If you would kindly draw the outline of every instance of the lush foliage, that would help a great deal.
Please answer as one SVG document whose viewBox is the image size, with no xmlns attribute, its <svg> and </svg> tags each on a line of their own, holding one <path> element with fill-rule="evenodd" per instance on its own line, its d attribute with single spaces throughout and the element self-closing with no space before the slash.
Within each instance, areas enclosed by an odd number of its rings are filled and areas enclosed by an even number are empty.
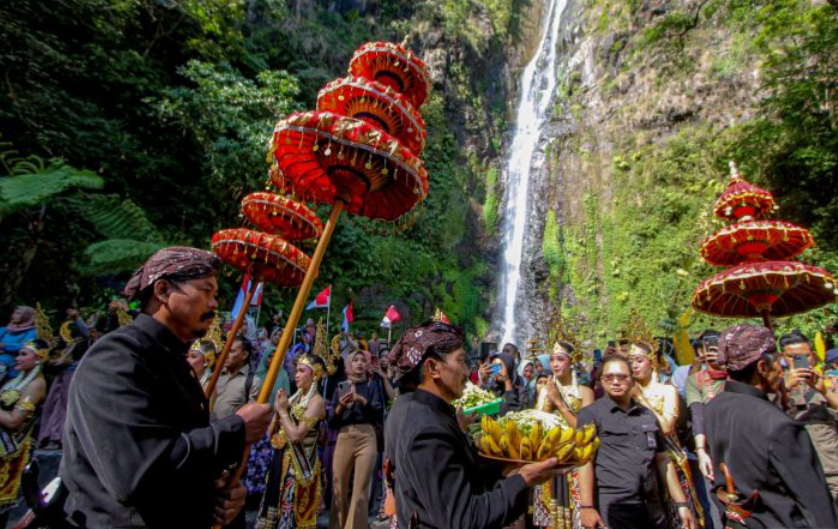
<svg viewBox="0 0 838 529">
<path fill-rule="evenodd" d="M 781 218 L 802 224 L 813 232 L 820 247 L 806 254 L 805 259 L 838 273 L 838 199 L 832 191 L 838 182 L 838 110 L 835 103 L 838 86 L 838 13 L 832 4 L 802 0 L 699 0 L 685 3 L 648 23 L 643 3 L 630 0 L 591 0 L 592 13 L 602 14 L 592 27 L 598 35 L 618 34 L 612 53 L 620 56 L 619 66 L 603 84 L 605 90 L 615 90 L 626 77 L 642 70 L 658 72 L 645 78 L 653 83 L 644 97 L 625 110 L 638 114 L 651 113 L 652 103 L 673 96 L 673 86 L 696 86 L 709 73 L 714 83 L 728 87 L 759 70 L 759 91 L 744 94 L 736 104 L 751 106 L 717 109 L 718 115 L 748 116 L 738 121 L 718 120 L 713 124 L 688 116 L 688 123 L 669 123 L 673 130 L 652 131 L 615 125 L 611 131 L 615 146 L 610 172 L 612 198 L 567 227 L 564 240 L 570 266 L 565 275 L 576 298 L 569 310 L 585 314 L 595 334 L 612 336 L 626 322 L 630 308 L 635 307 L 651 321 L 665 328 L 686 310 L 695 284 L 716 271 L 702 262 L 697 252 L 701 238 L 719 226 L 708 215 L 725 179 L 727 160 L 736 160 L 749 179 L 772 190 L 783 208 Z M 780 331 L 798 327 L 811 335 L 837 316 L 834 306 L 780 322 Z M 699 317 L 695 327 L 727 323 Z M 701 60 L 704 48 L 713 50 L 709 69 Z M 607 190 L 594 187 L 589 195 L 599 202 Z"/>
<path fill-rule="evenodd" d="M 157 248 L 174 243 L 205 247 L 215 229 L 241 225 L 237 203 L 244 194 L 265 188 L 267 144 L 275 121 L 292 112 L 314 107 L 317 90 L 326 82 L 344 74 L 353 51 L 367 40 L 400 40 L 416 27 L 445 29 L 446 44 L 478 54 L 497 53 L 502 40 L 510 39 L 516 23 L 511 0 L 493 0 L 462 9 L 461 2 L 432 1 L 419 4 L 389 0 L 367 1 L 365 13 L 340 7 L 349 3 L 266 0 L 177 0 L 172 2 L 107 0 L 25 2 L 13 0 L 0 4 L 0 39 L 11 44 L 0 50 L 5 85 L 0 98 L 0 126 L 17 151 L 51 160 L 32 167 L 11 163 L 19 157 L 7 146 L 0 182 L 0 228 L 6 248 L 0 260 L 6 279 L 0 297 L 0 310 L 6 312 L 12 304 L 40 302 L 52 310 L 101 304 L 124 283 L 127 273 Z M 453 136 L 449 116 L 460 108 L 449 97 L 477 105 L 479 120 L 460 132 L 464 136 L 487 133 L 478 81 L 490 76 L 461 59 L 452 61 L 450 90 L 443 89 L 423 108 L 430 137 L 424 158 L 431 177 L 431 192 L 418 217 L 395 227 L 343 217 L 315 288 L 334 284 L 336 309 L 353 297 L 360 326 L 377 325 L 386 306 L 395 302 L 416 321 L 439 307 L 467 326 L 482 326 L 487 301 L 477 287 L 490 274 L 468 234 L 482 225 L 468 202 L 469 189 L 482 186 L 483 173 L 462 150 L 462 138 Z M 293 295 L 268 293 L 266 304 L 270 310 L 288 309 Z M 229 306 L 240 277 L 232 273 L 222 286 Z M 476 29 L 470 20 L 488 13 L 489 27 Z M 340 322 L 337 309 L 332 323 Z"/>
</svg>

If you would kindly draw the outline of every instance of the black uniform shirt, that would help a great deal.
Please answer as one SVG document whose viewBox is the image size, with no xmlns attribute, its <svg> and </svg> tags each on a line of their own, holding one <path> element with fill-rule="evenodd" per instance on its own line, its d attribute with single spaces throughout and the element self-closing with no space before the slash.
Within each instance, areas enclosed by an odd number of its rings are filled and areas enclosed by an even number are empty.
<svg viewBox="0 0 838 529">
<path fill-rule="evenodd" d="M 226 468 L 240 460 L 245 440 L 243 419 L 233 415 L 210 425 L 207 402 L 200 385 L 186 359 L 187 346 L 164 326 L 149 316 L 141 313 L 133 323 L 107 335 L 97 342 L 83 358 L 71 382 L 64 438 L 64 453 L 59 473 L 69 492 L 65 510 L 74 526 L 101 529 L 119 527 L 166 529 L 206 529 L 212 526 L 216 494 L 213 483 Z"/>
<path fill-rule="evenodd" d="M 453 406 L 429 392 L 418 390 L 398 398 L 389 414 L 385 427 L 386 456 L 394 467 L 395 495 L 399 526 L 406 529 L 414 516 L 418 519 L 418 527 L 425 529 L 501 529 L 508 526 L 525 513 L 528 507 L 529 490 L 520 474 L 504 479 L 496 465 L 485 466 L 467 436 L 459 427 Z"/>
<path fill-rule="evenodd" d="M 642 503 L 657 492 L 657 480 L 654 462 L 655 453 L 664 451 L 664 440 L 655 416 L 650 410 L 637 404 L 632 400 L 628 411 L 622 409 L 607 395 L 579 411 L 577 428 L 590 423 L 594 423 L 601 443 L 595 458 L 594 464 L 597 492 L 601 502 L 606 499 L 608 503 Z"/>
<path fill-rule="evenodd" d="M 761 502 L 752 517 L 768 528 L 810 527 L 815 528 L 838 528 L 834 499 L 830 497 L 822 470 L 803 424 L 791 418 L 769 401 L 766 394 L 753 386 L 728 380 L 724 391 L 705 407 L 705 417 L 709 451 L 713 462 L 716 479 L 715 490 L 725 484 L 719 464 L 726 463 L 738 492 L 746 496 L 758 489 Z M 717 499 L 714 489 L 713 500 Z"/>
</svg>

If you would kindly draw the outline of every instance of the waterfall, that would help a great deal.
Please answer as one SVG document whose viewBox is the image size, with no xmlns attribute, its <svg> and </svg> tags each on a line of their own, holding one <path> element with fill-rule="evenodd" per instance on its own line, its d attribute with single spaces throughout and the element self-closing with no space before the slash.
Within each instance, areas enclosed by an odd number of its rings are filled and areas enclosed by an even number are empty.
<svg viewBox="0 0 838 529">
<path fill-rule="evenodd" d="M 521 283 L 521 269 L 528 215 L 528 194 L 531 174 L 543 165 L 543 157 L 540 153 L 536 156 L 536 148 L 543 139 L 542 134 L 549 117 L 557 80 L 557 42 L 559 37 L 562 17 L 568 0 L 548 0 L 549 6 L 544 24 L 543 35 L 535 54 L 523 72 L 521 83 L 520 100 L 517 110 L 514 132 L 505 173 L 506 197 L 503 214 L 501 271 L 499 300 L 502 317 L 500 328 L 504 342 L 516 342 L 516 313 L 519 318 L 521 313 L 516 311 Z"/>
</svg>

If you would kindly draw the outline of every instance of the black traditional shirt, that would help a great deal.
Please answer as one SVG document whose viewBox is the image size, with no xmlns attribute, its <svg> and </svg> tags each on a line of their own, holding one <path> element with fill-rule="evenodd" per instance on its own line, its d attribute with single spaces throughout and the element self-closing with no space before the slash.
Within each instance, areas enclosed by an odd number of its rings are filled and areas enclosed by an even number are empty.
<svg viewBox="0 0 838 529">
<path fill-rule="evenodd" d="M 335 413 L 340 400 L 340 395 L 338 391 L 333 392 L 331 405 L 328 410 L 327 423 L 332 430 L 338 431 L 345 426 L 356 425 L 381 425 L 383 421 L 383 415 L 385 406 L 380 384 L 371 384 L 369 380 L 355 385 L 355 392 L 366 400 L 366 404 L 353 403 L 342 410 L 341 414 Z"/>
<path fill-rule="evenodd" d="M 755 490 L 759 490 L 760 500 L 753 518 L 768 528 L 788 528 L 792 527 L 833 528 L 838 527 L 838 516 L 833 498 L 829 495 L 823 472 L 803 424 L 789 417 L 769 401 L 766 394 L 753 386 L 728 380 L 724 391 L 704 408 L 709 451 L 713 461 L 716 484 L 712 497 L 716 500 L 715 490 L 724 485 L 720 464 L 725 463 L 731 473 L 738 492 L 746 497 Z"/>
<path fill-rule="evenodd" d="M 236 414 L 210 425 L 207 402 L 200 385 L 185 358 L 188 347 L 164 326 L 147 315 L 140 315 L 132 324 L 107 335 L 95 344 L 82 360 L 71 384 L 60 475 L 69 492 L 65 510 L 73 526 L 95 529 L 123 527 L 172 529 L 206 529 L 212 526 L 215 496 L 214 482 L 226 468 L 240 460 L 244 447 L 244 422 Z"/>
<path fill-rule="evenodd" d="M 469 438 L 459 427 L 453 407 L 435 395 L 421 390 L 398 397 L 389 415 L 385 427 L 386 456 L 394 467 L 395 496 L 398 519 L 401 528 L 406 528 L 414 516 L 418 519 L 418 528 L 437 529 L 501 529 L 511 524 L 527 511 L 529 491 L 523 478 L 518 475 L 505 479 L 495 465 L 483 466 Z"/>
<path fill-rule="evenodd" d="M 594 423 L 601 443 L 594 461 L 597 495 L 600 502 L 615 503 L 641 503 L 657 498 L 657 476 L 654 463 L 655 454 L 665 450 L 664 440 L 655 416 L 650 410 L 637 404 L 632 400 L 628 410 L 624 410 L 607 395 L 579 411 L 577 422 L 578 428 L 590 423 Z"/>
</svg>

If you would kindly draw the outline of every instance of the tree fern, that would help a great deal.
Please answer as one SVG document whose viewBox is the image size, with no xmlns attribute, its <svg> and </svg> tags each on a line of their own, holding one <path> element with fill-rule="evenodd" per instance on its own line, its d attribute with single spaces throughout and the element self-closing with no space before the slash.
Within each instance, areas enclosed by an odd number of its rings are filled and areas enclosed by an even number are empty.
<svg viewBox="0 0 838 529">
<path fill-rule="evenodd" d="M 67 191 L 75 188 L 91 190 L 101 189 L 104 185 L 104 180 L 93 172 L 74 168 L 59 160 L 51 160 L 45 165 L 42 160 L 36 157 L 29 157 L 25 159 L 16 160 L 11 167 L 12 176 L 0 177 L 0 215 L 6 216 L 26 208 L 37 206 L 60 196 Z"/>
<path fill-rule="evenodd" d="M 72 200 L 72 207 L 102 235 L 110 239 L 136 240 L 146 242 L 159 242 L 162 238 L 155 226 L 150 222 L 145 213 L 140 207 L 130 200 L 122 200 L 116 195 L 84 195 Z"/>
<path fill-rule="evenodd" d="M 79 268 L 85 275 L 95 275 L 114 274 L 132 271 L 136 269 L 155 252 L 167 246 L 164 242 L 148 242 L 126 239 L 110 239 L 91 244 L 85 249 L 85 255 L 87 263 Z"/>
</svg>

